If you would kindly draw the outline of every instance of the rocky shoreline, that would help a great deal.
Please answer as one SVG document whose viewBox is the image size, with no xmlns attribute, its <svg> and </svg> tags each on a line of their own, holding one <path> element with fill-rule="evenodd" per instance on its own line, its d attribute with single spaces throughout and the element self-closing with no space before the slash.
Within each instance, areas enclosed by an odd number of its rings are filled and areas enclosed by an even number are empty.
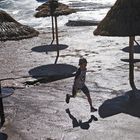
<svg viewBox="0 0 140 140">
<path fill-rule="evenodd" d="M 97 26 L 99 22 L 100 21 L 86 20 L 70 20 L 65 24 L 68 26 Z"/>
</svg>

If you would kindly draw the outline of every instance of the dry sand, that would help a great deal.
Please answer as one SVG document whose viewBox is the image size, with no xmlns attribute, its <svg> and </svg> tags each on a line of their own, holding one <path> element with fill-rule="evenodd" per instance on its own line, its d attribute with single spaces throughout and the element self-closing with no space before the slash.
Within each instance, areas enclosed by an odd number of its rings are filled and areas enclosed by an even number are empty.
<svg viewBox="0 0 140 140">
<path fill-rule="evenodd" d="M 73 77 L 49 83 L 37 83 L 34 85 L 26 85 L 22 83 L 33 79 L 29 77 L 12 80 L 6 80 L 2 82 L 2 86 L 14 87 L 15 91 L 13 95 L 4 99 L 4 105 L 6 121 L 1 130 L 0 140 L 94 140 L 136 140 L 140 139 L 140 131 L 139 112 L 134 114 L 130 111 L 125 111 L 129 106 L 129 96 L 124 94 L 131 89 L 128 80 L 128 63 L 123 62 L 119 59 L 128 58 L 128 53 L 123 52 L 121 49 L 128 46 L 128 38 L 98 37 L 93 36 L 93 31 L 96 27 L 84 27 L 64 27 L 59 29 L 60 43 L 68 45 L 68 48 L 60 51 L 60 56 L 58 60 L 58 64 L 67 64 L 77 66 L 79 57 L 83 56 L 88 59 L 88 64 L 87 68 L 90 70 L 95 70 L 95 72 L 88 72 L 86 84 L 88 85 L 94 106 L 98 108 L 107 100 L 120 96 L 121 98 L 113 100 L 103 107 L 103 111 L 99 112 L 100 116 L 97 112 L 91 114 L 89 111 L 89 105 L 84 95 L 79 93 L 77 98 L 71 100 L 70 104 L 65 104 L 65 97 L 67 93 L 71 93 L 71 90 L 73 82 Z M 36 67 L 49 64 L 53 64 L 55 60 L 56 52 L 36 52 L 31 49 L 35 47 L 47 45 L 51 42 L 50 28 L 47 32 L 42 32 L 38 37 L 17 42 L 13 41 L 7 42 L 1 42 L 0 51 L 1 52 L 0 59 L 1 69 L 0 74 L 1 78 L 13 77 L 13 78 L 17 77 L 28 76 L 30 70 Z M 140 70 L 139 63 L 136 63 L 136 86 L 140 85 L 139 74 Z M 98 121 L 92 121 L 90 124 L 88 121 L 91 117 L 91 115 L 98 117 Z M 80 120 L 83 122 L 78 125 L 80 126 L 73 125 Z M 66 113 L 66 109 L 70 110 L 71 117 Z M 101 119 L 100 115 L 106 117 Z M 140 54 L 136 54 L 137 59 Z M 5 134 L 8 136 L 3 136 Z M 137 38 L 138 42 L 139 38 Z"/>
</svg>

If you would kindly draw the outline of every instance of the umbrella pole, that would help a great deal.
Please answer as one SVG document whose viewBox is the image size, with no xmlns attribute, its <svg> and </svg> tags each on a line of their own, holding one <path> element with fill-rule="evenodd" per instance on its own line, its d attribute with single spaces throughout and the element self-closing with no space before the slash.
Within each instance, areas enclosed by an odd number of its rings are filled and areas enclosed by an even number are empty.
<svg viewBox="0 0 140 140">
<path fill-rule="evenodd" d="M 58 38 L 58 33 L 57 20 L 57 16 L 55 16 L 55 28 L 56 36 L 56 40 L 57 52 L 57 56 L 55 62 L 56 65 L 59 55 L 59 45 L 58 47 L 59 43 Z"/>
<path fill-rule="evenodd" d="M 52 24 L 52 39 L 53 37 L 51 44 L 51 46 L 54 41 L 54 37 L 55 39 L 54 34 L 54 23 L 53 16 L 51 16 Z"/>
<path fill-rule="evenodd" d="M 129 37 L 129 49 L 130 47 L 129 54 L 129 61 L 130 59 L 129 64 L 129 79 L 130 85 L 133 90 L 136 90 L 136 87 L 134 81 L 134 52 L 133 54 L 134 50 L 134 42 L 135 38 L 136 37 L 133 36 Z"/>
<path fill-rule="evenodd" d="M 0 111 L 1 123 L 0 122 L 1 125 L 0 126 L 2 127 L 5 121 L 5 118 L 3 105 L 2 96 L 0 98 Z M 2 94 L 1 85 L 1 80 L 0 83 L 0 96 Z"/>
</svg>

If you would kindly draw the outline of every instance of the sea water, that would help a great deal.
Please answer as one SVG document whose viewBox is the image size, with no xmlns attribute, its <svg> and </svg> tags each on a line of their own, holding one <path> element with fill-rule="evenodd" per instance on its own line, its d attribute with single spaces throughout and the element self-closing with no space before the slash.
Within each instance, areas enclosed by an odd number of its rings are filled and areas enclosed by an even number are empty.
<svg viewBox="0 0 140 140">
<path fill-rule="evenodd" d="M 100 21 L 106 14 L 110 8 L 115 2 L 117 0 L 59 0 L 59 2 L 69 5 L 72 8 L 76 9 L 78 11 L 75 13 L 71 14 L 67 16 L 60 16 L 59 19 L 59 27 L 62 26 L 64 26 L 68 21 L 69 20 L 91 20 Z M 35 28 L 42 28 L 42 29 L 50 26 L 51 25 L 51 21 L 49 17 L 45 18 L 35 18 L 34 15 L 36 12 L 36 8 L 44 2 L 41 0 L 0 0 L 0 8 L 1 10 L 5 10 L 7 12 L 14 18 L 21 23 L 24 24 L 31 26 Z"/>
</svg>

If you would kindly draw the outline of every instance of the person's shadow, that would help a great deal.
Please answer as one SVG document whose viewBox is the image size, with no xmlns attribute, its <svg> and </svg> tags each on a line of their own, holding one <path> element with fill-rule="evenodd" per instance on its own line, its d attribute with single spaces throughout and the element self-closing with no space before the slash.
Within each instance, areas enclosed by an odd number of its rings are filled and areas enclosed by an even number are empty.
<svg viewBox="0 0 140 140">
<path fill-rule="evenodd" d="M 112 116 L 117 114 L 122 113 L 128 114 L 136 117 L 140 117 L 140 90 L 134 90 L 136 91 L 131 90 L 131 91 L 126 92 L 124 95 L 120 96 L 110 99 L 106 100 L 99 108 L 99 113 L 100 117 L 104 118 Z"/>
<path fill-rule="evenodd" d="M 1 133 L 0 131 L 0 140 L 7 140 L 8 139 L 8 135 L 4 133 Z"/>
<path fill-rule="evenodd" d="M 73 128 L 76 127 L 80 127 L 82 129 L 89 129 L 90 125 L 90 124 L 94 119 L 94 121 L 98 121 L 98 119 L 93 115 L 91 115 L 90 119 L 88 121 L 84 122 L 81 121 L 83 120 L 79 120 L 79 122 L 71 113 L 68 107 L 65 111 L 66 111 L 66 112 L 69 116 L 72 121 Z"/>
</svg>

